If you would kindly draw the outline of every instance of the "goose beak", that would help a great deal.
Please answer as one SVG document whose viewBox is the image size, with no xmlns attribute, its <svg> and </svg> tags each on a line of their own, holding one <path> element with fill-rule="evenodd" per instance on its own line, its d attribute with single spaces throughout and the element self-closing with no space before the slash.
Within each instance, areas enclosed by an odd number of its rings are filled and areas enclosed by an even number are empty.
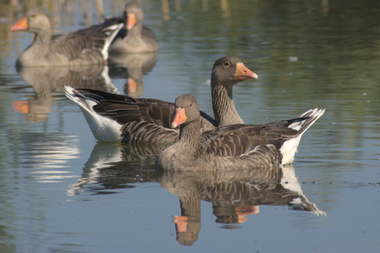
<svg viewBox="0 0 380 253">
<path fill-rule="evenodd" d="M 14 101 L 13 100 L 12 105 L 14 108 L 16 112 L 20 113 L 25 114 L 29 113 L 29 101 Z"/>
<path fill-rule="evenodd" d="M 173 222 L 176 224 L 176 228 L 177 232 L 185 232 L 187 231 L 188 217 L 184 216 L 173 216 L 174 218 Z"/>
<path fill-rule="evenodd" d="M 24 31 L 28 29 L 27 18 L 25 17 L 23 18 L 16 23 L 16 24 L 11 27 L 11 31 Z"/>
<path fill-rule="evenodd" d="M 137 85 L 136 81 L 132 78 L 128 78 L 127 80 L 128 86 L 128 93 L 136 93 Z"/>
<path fill-rule="evenodd" d="M 236 80 L 241 81 L 249 79 L 256 79 L 258 78 L 257 74 L 256 74 L 250 70 L 242 63 L 237 63 L 236 67 L 236 71 L 235 76 Z"/>
<path fill-rule="evenodd" d="M 245 216 L 259 213 L 260 209 L 259 210 L 259 206 L 247 206 L 245 207 L 236 207 L 236 212 L 238 216 L 238 223 L 243 223 L 249 219 Z"/>
<path fill-rule="evenodd" d="M 173 122 L 171 123 L 171 127 L 174 128 L 176 128 L 177 127 L 185 122 L 186 122 L 187 118 L 184 108 L 176 108 L 175 116 Z"/>
<path fill-rule="evenodd" d="M 136 22 L 136 18 L 134 13 L 128 13 L 127 16 L 127 30 L 131 30 L 135 24 Z"/>
</svg>

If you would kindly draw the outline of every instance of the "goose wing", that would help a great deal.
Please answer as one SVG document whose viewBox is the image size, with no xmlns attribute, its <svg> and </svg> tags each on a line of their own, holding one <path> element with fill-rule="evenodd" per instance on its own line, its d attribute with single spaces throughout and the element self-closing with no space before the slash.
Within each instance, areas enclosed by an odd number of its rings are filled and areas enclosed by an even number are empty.
<svg viewBox="0 0 380 253">
<path fill-rule="evenodd" d="M 83 58 L 90 57 L 95 59 L 93 60 L 99 61 L 99 58 L 104 59 L 108 59 L 108 53 L 107 53 L 109 45 L 114 37 L 117 33 L 122 27 L 122 20 L 117 18 L 110 19 L 106 19 L 103 23 L 99 24 L 72 32 L 66 35 L 54 35 L 52 38 L 51 47 L 51 51 L 59 53 L 67 56 L 70 62 L 79 58 Z"/>
<path fill-rule="evenodd" d="M 204 132 L 201 137 L 202 146 L 204 152 L 214 154 L 218 156 L 239 156 L 248 153 L 258 146 L 264 146 L 269 144 L 273 144 L 279 150 L 285 141 L 295 137 L 300 133 L 298 131 L 288 127 L 291 124 L 295 121 L 305 120 L 307 118 L 297 118 L 299 119 L 287 120 L 258 125 L 251 125 L 239 124 L 223 126 L 211 131 Z"/>
<path fill-rule="evenodd" d="M 132 135 L 139 130 L 136 126 L 136 122 L 145 122 L 141 127 L 144 125 L 145 128 L 155 129 L 157 134 L 161 131 L 165 131 L 169 128 L 172 133 L 171 123 L 174 117 L 175 108 L 175 104 L 157 99 L 145 98 L 133 98 L 129 96 L 114 94 L 97 90 L 87 89 L 76 89 L 81 93 L 97 102 L 97 104 L 93 106 L 93 110 L 100 115 L 114 120 L 118 123 L 122 125 L 128 124 L 135 121 L 133 128 L 129 127 Z M 215 128 L 215 123 L 212 117 L 201 111 L 202 116 L 201 121 L 202 122 L 201 126 L 202 130 L 209 130 Z M 177 136 L 179 128 L 177 128 L 176 132 Z"/>
</svg>

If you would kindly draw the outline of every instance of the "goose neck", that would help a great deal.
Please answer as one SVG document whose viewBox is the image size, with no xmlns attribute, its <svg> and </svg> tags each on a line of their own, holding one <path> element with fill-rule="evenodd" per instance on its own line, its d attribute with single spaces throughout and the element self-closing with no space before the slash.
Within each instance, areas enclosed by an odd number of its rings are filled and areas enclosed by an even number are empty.
<svg viewBox="0 0 380 253">
<path fill-rule="evenodd" d="M 233 94 L 232 87 L 227 87 L 213 82 L 212 87 L 212 103 L 216 125 L 219 126 L 234 124 L 244 123 L 236 110 L 233 99 Z"/>
</svg>

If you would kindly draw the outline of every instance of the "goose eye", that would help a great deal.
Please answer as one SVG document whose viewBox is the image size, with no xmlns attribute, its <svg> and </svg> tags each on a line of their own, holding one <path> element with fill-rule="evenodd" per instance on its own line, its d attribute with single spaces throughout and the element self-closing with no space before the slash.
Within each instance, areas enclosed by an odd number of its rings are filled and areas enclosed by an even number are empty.
<svg viewBox="0 0 380 253">
<path fill-rule="evenodd" d="M 192 107 L 192 103 L 188 106 L 191 107 Z"/>
<path fill-rule="evenodd" d="M 225 63 L 224 61 L 224 66 L 228 67 L 229 65 L 230 67 L 230 62 L 226 61 Z"/>
</svg>

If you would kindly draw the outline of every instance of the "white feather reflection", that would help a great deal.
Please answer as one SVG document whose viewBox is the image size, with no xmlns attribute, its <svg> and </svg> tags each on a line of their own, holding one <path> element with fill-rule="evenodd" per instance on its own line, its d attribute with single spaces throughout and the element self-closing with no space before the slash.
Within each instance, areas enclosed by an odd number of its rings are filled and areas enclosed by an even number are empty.
<svg viewBox="0 0 380 253">
<path fill-rule="evenodd" d="M 20 138 L 21 143 L 20 150 L 23 154 L 22 159 L 20 162 L 25 168 L 31 168 L 31 177 L 38 182 L 47 183 L 54 183 L 63 182 L 64 179 L 71 178 L 75 178 L 78 176 L 67 170 L 68 166 L 67 164 L 69 160 L 79 158 L 80 150 L 77 141 L 78 138 L 74 136 L 69 136 L 58 134 L 50 134 L 26 132 L 21 135 Z"/>
</svg>

